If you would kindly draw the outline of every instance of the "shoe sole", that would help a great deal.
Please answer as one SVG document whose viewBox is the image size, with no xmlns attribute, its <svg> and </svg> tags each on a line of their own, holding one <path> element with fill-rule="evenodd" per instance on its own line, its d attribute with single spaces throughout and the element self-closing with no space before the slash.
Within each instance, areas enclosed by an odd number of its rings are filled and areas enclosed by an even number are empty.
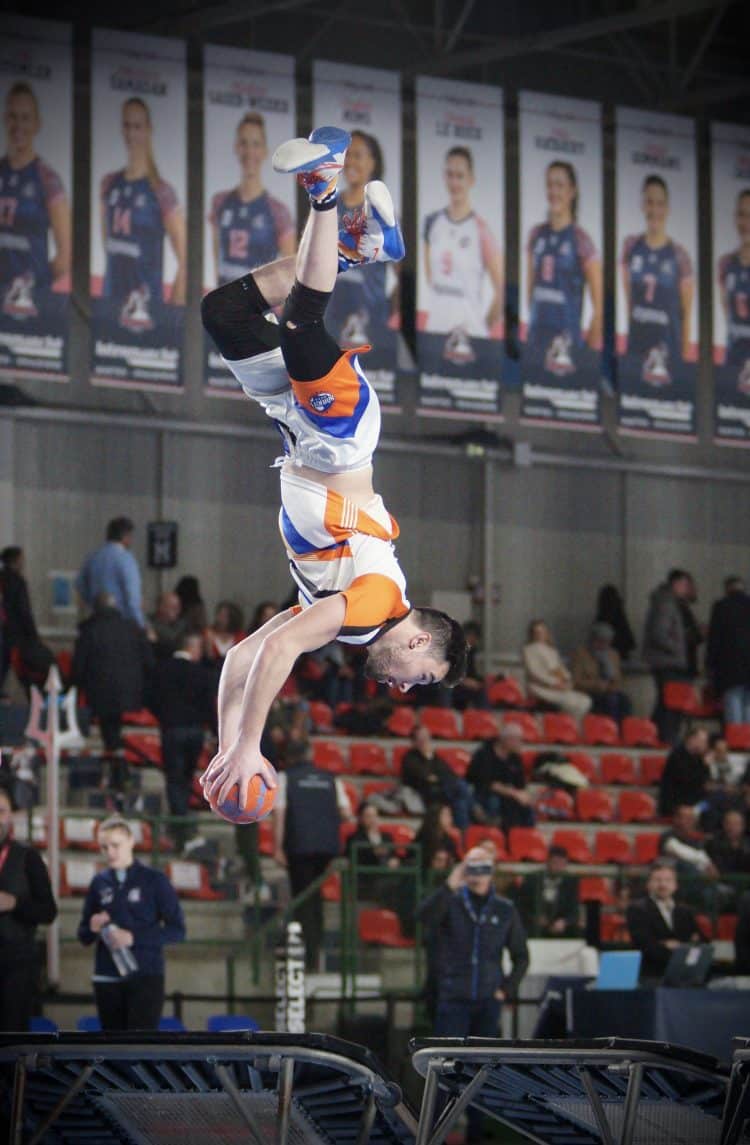
<svg viewBox="0 0 750 1145">
<path fill-rule="evenodd" d="M 386 185 L 381 181 L 377 180 L 367 184 L 364 191 L 366 199 L 369 204 L 388 227 L 396 225 L 396 216 L 392 197 Z"/>
<path fill-rule="evenodd" d="M 321 165 L 321 160 L 328 160 L 340 166 L 334 159 L 334 155 L 346 152 L 350 139 L 348 133 L 334 129 L 318 129 L 322 138 L 320 142 L 299 137 L 285 142 L 276 149 L 272 158 L 272 168 L 280 173 L 297 173 L 314 170 Z M 324 135 L 329 132 L 329 139 Z"/>
</svg>

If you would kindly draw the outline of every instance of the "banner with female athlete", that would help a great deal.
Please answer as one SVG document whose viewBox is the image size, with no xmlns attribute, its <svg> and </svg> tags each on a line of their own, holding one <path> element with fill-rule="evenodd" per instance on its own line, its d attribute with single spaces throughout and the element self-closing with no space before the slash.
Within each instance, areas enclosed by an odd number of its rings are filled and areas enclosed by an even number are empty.
<svg viewBox="0 0 750 1145">
<path fill-rule="evenodd" d="M 695 130 L 693 119 L 619 107 L 616 111 L 616 237 L 618 266 L 616 304 L 616 332 L 618 375 L 618 421 L 622 432 L 652 436 L 696 439 L 695 403 L 697 372 L 697 219 Z"/>
<path fill-rule="evenodd" d="M 283 256 L 294 255 L 296 248 L 296 182 L 274 172 L 269 159 L 278 145 L 296 134 L 294 63 L 292 56 L 211 45 L 204 49 L 204 200 L 205 206 L 203 276 L 204 292 L 237 278 L 258 266 Z M 204 377 L 208 393 L 220 396 L 244 396 L 235 379 L 225 366 L 212 340 L 204 331 Z"/>
<path fill-rule="evenodd" d="M 715 412 L 715 438 L 719 443 L 750 446 L 750 128 L 714 122 L 711 126 L 712 155 L 713 311 L 713 341 Z"/>
<path fill-rule="evenodd" d="M 567 428 L 596 429 L 600 421 L 600 390 L 603 320 L 603 285 L 602 262 L 603 224 L 602 127 L 600 105 L 594 102 L 521 91 L 519 99 L 520 170 L 521 199 L 520 286 L 522 420 Z"/>
<path fill-rule="evenodd" d="M 174 391 L 182 386 L 183 335 L 186 288 L 186 77 L 185 44 L 177 40 L 94 29 L 92 73 L 91 237 L 92 353 L 92 379 L 93 383 Z"/>
<path fill-rule="evenodd" d="M 361 67 L 318 60 L 313 62 L 313 120 L 316 125 L 332 124 L 345 128 L 351 133 L 352 141 L 347 153 L 338 202 L 341 229 L 356 228 L 364 209 L 364 187 L 371 180 L 383 180 L 391 192 L 396 210 L 401 215 L 401 80 L 397 73 L 375 68 Z M 400 313 L 399 268 L 397 264 L 376 262 L 364 267 L 353 267 L 340 275 L 326 313 L 326 323 L 343 348 L 370 344 L 372 348 L 364 360 L 368 378 L 378 393 L 383 409 L 398 410 L 397 376 L 400 341 Z"/>
<path fill-rule="evenodd" d="M 69 304 L 71 281 L 72 103 L 72 45 L 70 24 L 5 16 L 0 22 L 0 102 L 3 112 L 4 140 L 0 157 L 0 374 L 68 380 Z"/>
<path fill-rule="evenodd" d="M 500 379 L 504 350 L 504 132 L 502 91 L 496 87 L 428 77 L 417 77 L 417 147 L 419 256 L 417 284 L 417 348 L 420 371 L 420 414 L 500 419 L 501 397 Z"/>
</svg>

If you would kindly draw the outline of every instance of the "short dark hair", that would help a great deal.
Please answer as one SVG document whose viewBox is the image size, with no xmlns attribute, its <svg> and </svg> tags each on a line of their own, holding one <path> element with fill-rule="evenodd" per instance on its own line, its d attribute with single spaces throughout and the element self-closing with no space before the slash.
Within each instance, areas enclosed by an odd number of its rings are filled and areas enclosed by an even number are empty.
<svg viewBox="0 0 750 1145">
<path fill-rule="evenodd" d="M 15 564 L 22 555 L 22 550 L 20 546 L 12 545 L 4 548 L 0 554 L 0 559 L 5 567 L 9 567 Z"/>
<path fill-rule="evenodd" d="M 452 157 L 459 157 L 465 159 L 469 168 L 473 173 L 474 167 L 474 162 L 472 152 L 467 146 L 461 145 L 457 145 L 450 148 L 446 153 L 445 157 L 446 161 Z"/>
<path fill-rule="evenodd" d="M 737 591 L 741 592 L 745 590 L 745 584 L 744 579 L 740 576 L 735 574 L 726 577 L 724 581 L 724 589 L 725 593 L 729 593 Z"/>
<path fill-rule="evenodd" d="M 107 526 L 106 537 L 106 541 L 121 541 L 123 537 L 133 532 L 135 527 L 133 521 L 124 515 L 110 520 Z"/>
<path fill-rule="evenodd" d="M 665 196 L 669 197 L 669 189 L 666 181 L 660 174 L 650 173 L 643 180 L 641 190 L 644 194 L 649 187 L 654 186 L 661 188 L 665 192 Z"/>
<path fill-rule="evenodd" d="M 565 848 L 559 845 L 553 844 L 548 848 L 548 858 L 555 857 L 563 857 L 567 860 L 569 856 Z"/>
<path fill-rule="evenodd" d="M 427 607 L 415 610 L 417 623 L 428 631 L 432 637 L 432 646 L 435 653 L 448 661 L 448 670 L 441 682 L 446 686 L 451 687 L 458 683 L 465 676 L 467 659 L 467 647 L 462 625 L 442 611 Z"/>
<path fill-rule="evenodd" d="M 659 870 L 669 870 L 676 875 L 677 871 L 676 863 L 673 859 L 666 857 L 660 857 L 653 861 L 649 867 L 649 876 Z"/>
<path fill-rule="evenodd" d="M 667 578 L 667 582 L 670 587 L 677 581 L 685 578 L 689 578 L 690 574 L 686 570 L 679 568 L 674 568 L 669 571 Z"/>
</svg>

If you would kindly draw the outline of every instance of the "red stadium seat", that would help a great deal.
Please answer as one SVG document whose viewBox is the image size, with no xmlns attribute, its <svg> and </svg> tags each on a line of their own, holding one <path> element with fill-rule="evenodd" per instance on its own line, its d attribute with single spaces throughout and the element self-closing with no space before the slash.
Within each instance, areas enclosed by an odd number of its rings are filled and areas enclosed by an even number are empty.
<svg viewBox="0 0 750 1145">
<path fill-rule="evenodd" d="M 383 794 L 392 790 L 394 785 L 392 781 L 388 780 L 375 780 L 364 782 L 362 790 L 362 799 L 366 802 L 370 800 L 372 796 Z"/>
<path fill-rule="evenodd" d="M 130 725 L 144 727 L 158 727 L 158 721 L 155 715 L 147 708 L 142 708 L 135 711 L 129 711 L 122 714 L 122 724 L 125 726 Z"/>
<path fill-rule="evenodd" d="M 354 822 L 342 822 L 339 827 L 339 835 L 340 847 L 343 852 L 346 848 L 346 844 L 350 836 L 354 834 L 357 829 L 357 824 Z"/>
<path fill-rule="evenodd" d="M 139 733 L 128 733 L 123 735 L 122 740 L 127 761 L 136 765 L 153 765 L 161 768 L 163 764 L 160 740 L 157 736 Z"/>
<path fill-rule="evenodd" d="M 391 766 L 388 754 L 383 746 L 367 742 L 355 742 L 350 745 L 349 758 L 350 770 L 357 774 L 364 773 L 378 775 L 386 775 L 391 774 Z"/>
<path fill-rule="evenodd" d="M 274 838 L 272 822 L 268 819 L 264 819 L 259 823 L 258 838 L 258 849 L 260 854 L 268 856 L 272 856 L 274 852 Z"/>
<path fill-rule="evenodd" d="M 619 744 L 619 730 L 615 721 L 606 716 L 588 714 L 583 717 L 582 724 L 582 742 L 588 745 L 609 745 L 614 746 Z"/>
<path fill-rule="evenodd" d="M 606 944 L 619 943 L 630 943 L 630 936 L 627 927 L 626 915 L 618 913 L 601 913 L 599 929 L 601 942 Z"/>
<path fill-rule="evenodd" d="M 539 743 L 543 741 L 543 737 L 539 725 L 535 716 L 528 712 L 507 712 L 503 714 L 502 720 L 503 726 L 512 725 L 516 725 L 521 729 L 524 743 Z"/>
<path fill-rule="evenodd" d="M 509 830 L 508 835 L 509 852 L 511 860 L 518 861 L 544 862 L 547 857 L 547 843 L 542 833 L 535 828 L 521 827 L 514 827 Z"/>
<path fill-rule="evenodd" d="M 414 842 L 415 834 L 412 828 L 404 824 L 388 824 L 381 827 L 382 834 L 389 836 L 393 843 L 401 848 L 409 845 Z"/>
<path fill-rule="evenodd" d="M 738 918 L 737 914 L 725 914 L 718 917 L 716 929 L 716 936 L 719 940 L 735 942 L 735 940 Z"/>
<path fill-rule="evenodd" d="M 629 754 L 617 752 L 618 753 L 602 753 L 600 760 L 600 770 L 602 782 L 606 784 L 623 784 L 634 785 L 638 783 L 635 760 Z"/>
<path fill-rule="evenodd" d="M 588 779 L 590 783 L 597 783 L 599 779 L 598 766 L 597 762 L 592 755 L 586 752 L 577 751 L 567 753 L 567 759 L 572 764 Z"/>
<path fill-rule="evenodd" d="M 342 780 L 343 785 L 349 804 L 352 814 L 356 815 L 358 809 L 361 801 L 360 793 L 354 783 L 346 780 Z"/>
<path fill-rule="evenodd" d="M 60 892 L 61 896 L 85 894 L 92 880 L 99 870 L 104 869 L 104 864 L 93 857 L 79 857 L 63 860 L 60 865 Z"/>
<path fill-rule="evenodd" d="M 98 832 L 98 820 L 94 817 L 78 818 L 66 815 L 61 821 L 60 844 L 62 848 L 79 850 L 99 851 Z"/>
<path fill-rule="evenodd" d="M 666 754 L 643 754 L 640 759 L 640 781 L 642 785 L 649 786 L 659 785 L 666 761 Z"/>
<path fill-rule="evenodd" d="M 578 898 L 580 902 L 598 902 L 605 906 L 615 905 L 616 899 L 612 889 L 611 880 L 600 876 L 586 876 L 579 879 L 578 884 Z"/>
<path fill-rule="evenodd" d="M 657 808 L 655 800 L 648 792 L 638 791 L 623 791 L 620 796 L 618 806 L 618 814 L 620 821 L 624 823 L 639 822 L 654 822 L 657 818 Z"/>
<path fill-rule="evenodd" d="M 309 715 L 315 732 L 330 733 L 334 731 L 332 708 L 326 703 L 322 701 L 310 701 L 309 706 Z"/>
<path fill-rule="evenodd" d="M 487 695 L 490 703 L 495 707 L 524 708 L 528 706 L 528 702 L 519 683 L 512 677 L 494 680 L 487 684 Z"/>
<path fill-rule="evenodd" d="M 471 753 L 462 748 L 450 747 L 441 747 L 437 754 L 444 760 L 455 774 L 462 778 L 465 776 L 467 770 L 471 760 Z"/>
<path fill-rule="evenodd" d="M 406 744 L 398 744 L 393 746 L 391 753 L 393 771 L 393 775 L 400 776 L 403 759 L 406 754 L 410 749 L 410 745 Z"/>
<path fill-rule="evenodd" d="M 629 716 L 622 721 L 622 741 L 627 746 L 660 747 L 660 744 L 657 727 L 651 720 L 647 719 Z"/>
<path fill-rule="evenodd" d="M 211 888 L 207 869 L 202 863 L 185 860 L 174 860 L 166 863 L 166 874 L 179 896 L 204 901 L 213 901 L 225 898 L 221 893 Z"/>
<path fill-rule="evenodd" d="M 464 856 L 464 847 L 461 832 L 457 827 L 451 827 L 447 829 L 447 833 L 453 841 L 456 848 L 456 853 L 460 861 Z"/>
<path fill-rule="evenodd" d="M 594 849 L 594 858 L 596 863 L 612 863 L 627 864 L 633 861 L 633 852 L 629 837 L 622 832 L 605 830 L 597 832 Z"/>
<path fill-rule="evenodd" d="M 579 731 L 575 718 L 565 713 L 550 712 L 544 714 L 542 718 L 543 728 L 543 738 L 545 742 L 564 744 L 575 744 L 579 742 Z"/>
<path fill-rule="evenodd" d="M 416 724 L 416 717 L 413 709 L 409 707 L 397 707 L 386 722 L 386 727 L 390 734 L 397 736 L 410 736 Z"/>
<path fill-rule="evenodd" d="M 416 944 L 413 939 L 406 938 L 403 934 L 398 916 L 392 910 L 378 909 L 366 909 L 359 912 L 358 929 L 360 941 L 396 948 L 407 948 L 412 947 Z"/>
<path fill-rule="evenodd" d="M 320 889 L 321 897 L 324 901 L 337 902 L 341 901 L 342 894 L 341 877 L 338 871 L 333 871 L 325 880 L 321 885 Z"/>
<path fill-rule="evenodd" d="M 730 724 L 726 726 L 725 733 L 727 742 L 730 749 L 740 751 L 746 751 L 750 750 L 750 724 L 743 723 L 741 724 Z"/>
<path fill-rule="evenodd" d="M 487 840 L 493 841 L 497 851 L 497 859 L 503 859 L 507 858 L 505 838 L 502 831 L 497 827 L 473 824 L 464 830 L 464 847 L 467 852 Z"/>
<path fill-rule="evenodd" d="M 543 790 L 537 797 L 535 804 L 535 812 L 538 818 L 544 820 L 570 820 L 574 818 L 575 812 L 575 801 L 569 793 L 563 790 L 549 787 Z"/>
<path fill-rule="evenodd" d="M 658 857 L 660 846 L 660 836 L 658 833 L 645 832 L 636 834 L 634 842 L 634 859 L 637 864 L 642 865 L 648 865 Z"/>
<path fill-rule="evenodd" d="M 687 682 L 669 681 L 663 686 L 662 697 L 663 704 L 667 709 L 689 715 L 697 716 L 702 706 L 693 684 Z"/>
<path fill-rule="evenodd" d="M 532 775 L 533 769 L 538 755 L 538 751 L 534 749 L 530 750 L 522 750 L 521 755 L 524 772 L 527 779 Z"/>
<path fill-rule="evenodd" d="M 574 829 L 560 829 L 555 831 L 552 837 L 552 845 L 560 847 L 565 850 L 571 862 L 586 864 L 593 862 L 593 858 L 585 835 L 582 831 Z"/>
<path fill-rule="evenodd" d="M 595 789 L 580 789 L 576 794 L 576 802 L 578 818 L 582 821 L 587 822 L 591 821 L 610 822 L 615 818 L 615 812 L 614 801 L 608 793 Z"/>
<path fill-rule="evenodd" d="M 712 918 L 706 914 L 696 914 L 695 919 L 698 929 L 705 939 L 709 940 L 714 937 L 714 926 Z"/>
<path fill-rule="evenodd" d="M 435 738 L 454 740 L 462 738 L 462 729 L 460 719 L 460 714 L 453 709 L 427 706 L 420 709 L 419 714 L 419 723 L 428 729 Z"/>
<path fill-rule="evenodd" d="M 498 735 L 498 726 L 496 718 L 491 712 L 479 709 L 468 709 L 464 712 L 463 727 L 463 735 L 465 739 L 473 740 L 492 739 Z"/>
<path fill-rule="evenodd" d="M 312 756 L 315 766 L 321 770 L 336 774 L 340 774 L 348 770 L 348 763 L 343 746 L 333 741 L 316 739 L 312 743 Z"/>
</svg>

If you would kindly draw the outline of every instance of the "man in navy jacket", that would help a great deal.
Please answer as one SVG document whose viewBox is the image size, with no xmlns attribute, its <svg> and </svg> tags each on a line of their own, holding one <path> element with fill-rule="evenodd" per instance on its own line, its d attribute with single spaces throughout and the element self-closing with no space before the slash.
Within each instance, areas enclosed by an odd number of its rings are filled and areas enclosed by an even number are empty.
<svg viewBox="0 0 750 1145">
<path fill-rule="evenodd" d="M 164 1000 L 164 945 L 185 940 L 185 924 L 182 909 L 174 889 L 164 873 L 133 860 L 134 837 L 127 821 L 116 816 L 102 822 L 99 831 L 99 840 L 108 862 L 108 869 L 96 875 L 89 886 L 78 930 L 78 938 L 85 946 L 97 941 L 93 981 L 97 1010 L 103 1030 L 157 1029 Z M 112 952 L 129 949 L 138 967 L 124 977 L 118 970 Z M 108 943 L 102 936 L 103 929 L 111 924 L 114 928 L 107 932 Z"/>
</svg>

